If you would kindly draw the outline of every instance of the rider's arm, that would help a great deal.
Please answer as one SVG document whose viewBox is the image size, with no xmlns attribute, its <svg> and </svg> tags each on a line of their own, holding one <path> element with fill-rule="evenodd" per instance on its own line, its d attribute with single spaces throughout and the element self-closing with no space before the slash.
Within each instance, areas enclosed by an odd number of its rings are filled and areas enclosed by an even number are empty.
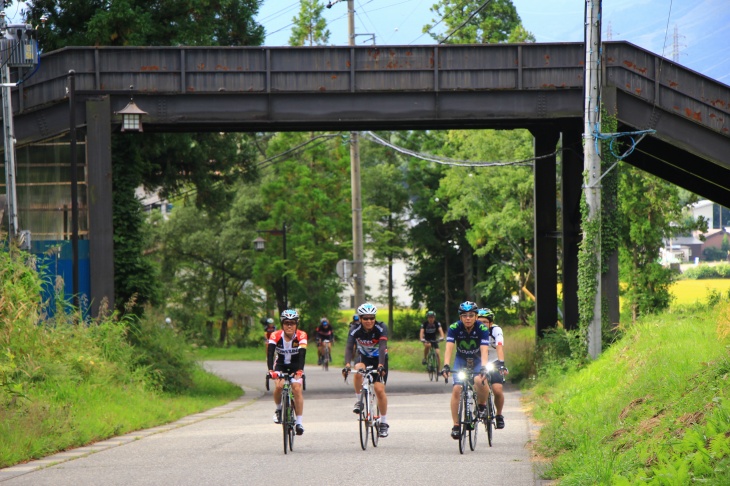
<svg viewBox="0 0 730 486">
<path fill-rule="evenodd" d="M 387 337 L 381 337 L 379 341 L 379 349 L 378 364 L 380 365 L 384 365 L 387 354 Z"/>
<path fill-rule="evenodd" d="M 297 370 L 299 370 L 303 371 L 305 363 L 306 351 L 306 347 L 302 348 L 300 348 L 297 354 L 298 358 Z"/>
<path fill-rule="evenodd" d="M 355 338 L 351 332 L 348 336 L 347 341 L 345 348 L 345 367 L 349 367 L 353 357 L 353 348 L 355 344 Z"/>
<path fill-rule="evenodd" d="M 269 342 L 267 352 L 267 369 L 269 370 L 273 370 L 274 361 L 274 357 L 276 346 L 273 342 Z"/>
<path fill-rule="evenodd" d="M 442 340 L 446 337 L 445 336 L 441 325 L 439 323 L 438 327 L 438 331 L 439 329 L 440 336 Z"/>
<path fill-rule="evenodd" d="M 419 338 L 421 341 L 425 339 L 424 338 L 425 335 L 423 327 L 421 327 L 419 335 Z"/>
<path fill-rule="evenodd" d="M 486 367 L 488 362 L 489 362 L 488 356 L 489 350 L 489 346 L 485 344 L 480 345 L 481 359 L 481 365 L 482 367 Z"/>
<path fill-rule="evenodd" d="M 443 365 L 448 365 L 450 364 L 450 360 L 453 352 L 454 346 L 454 342 L 448 341 L 447 342 L 445 348 L 443 360 L 444 359 Z"/>
</svg>

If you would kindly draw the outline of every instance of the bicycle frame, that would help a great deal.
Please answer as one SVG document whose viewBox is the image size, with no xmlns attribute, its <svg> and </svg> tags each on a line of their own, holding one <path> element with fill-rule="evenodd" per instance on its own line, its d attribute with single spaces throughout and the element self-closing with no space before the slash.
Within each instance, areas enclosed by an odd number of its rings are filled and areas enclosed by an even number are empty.
<svg viewBox="0 0 730 486">
<path fill-rule="evenodd" d="M 287 373 L 278 372 L 278 378 L 283 380 L 282 394 L 281 399 L 282 401 L 281 420 L 283 436 L 283 445 L 285 455 L 289 451 L 293 451 L 293 446 L 296 433 L 295 431 L 296 423 L 296 409 L 294 395 L 291 383 L 294 376 Z M 268 374 L 266 376 L 266 389 L 269 390 L 269 380 L 273 378 Z M 305 389 L 304 380 L 306 380 L 303 375 L 303 389 Z"/>
<path fill-rule="evenodd" d="M 480 375 L 469 368 L 458 370 L 457 375 L 462 387 L 460 395 L 458 412 L 460 433 L 459 444 L 459 451 L 462 455 L 466 447 L 466 439 L 468 435 L 470 449 L 474 451 L 477 443 L 478 427 L 479 420 L 477 408 L 477 394 L 474 388 L 474 377 Z"/>
<path fill-rule="evenodd" d="M 354 370 L 351 372 L 363 375 L 363 379 L 362 388 L 360 394 L 360 400 L 363 406 L 358 417 L 360 433 L 360 443 L 363 450 L 367 450 L 368 438 L 368 434 L 374 447 L 378 445 L 380 421 L 380 415 L 374 388 L 375 381 L 382 381 L 377 372 L 371 365 L 363 369 Z"/>
</svg>

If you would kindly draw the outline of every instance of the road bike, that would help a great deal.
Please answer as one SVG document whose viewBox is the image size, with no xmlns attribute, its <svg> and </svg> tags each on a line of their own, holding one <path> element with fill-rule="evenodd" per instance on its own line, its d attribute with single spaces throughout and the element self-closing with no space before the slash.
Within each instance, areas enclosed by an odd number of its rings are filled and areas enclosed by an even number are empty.
<svg viewBox="0 0 730 486">
<path fill-rule="evenodd" d="M 477 394 L 474 388 L 474 378 L 480 374 L 475 374 L 473 370 L 465 367 L 457 372 L 457 378 L 462 384 L 462 388 L 458 407 L 459 427 L 460 437 L 458 442 L 459 446 L 459 451 L 462 455 L 466 448 L 466 442 L 468 437 L 470 450 L 474 451 L 476 447 L 480 420 L 477 407 Z"/>
<path fill-rule="evenodd" d="M 431 342 L 430 348 L 426 358 L 426 370 L 430 381 L 434 381 L 434 378 L 438 383 L 439 376 L 440 362 L 439 357 L 433 345 L 434 341 L 430 341 L 422 340 L 422 342 Z M 436 342 L 443 341 L 439 338 Z"/>
<path fill-rule="evenodd" d="M 325 340 L 323 341 L 323 345 L 324 351 L 322 361 L 322 368 L 324 371 L 328 371 L 329 365 L 331 361 L 330 345 L 329 347 L 330 342 L 329 340 Z"/>
<path fill-rule="evenodd" d="M 480 419 L 484 424 L 487 434 L 489 446 L 492 446 L 493 431 L 496 427 L 496 409 L 494 403 L 494 395 L 492 390 L 491 381 L 488 373 L 486 383 L 488 390 L 488 394 L 486 406 L 486 415 Z M 487 370 L 491 373 L 494 369 L 494 365 L 490 362 L 487 366 Z"/>
<path fill-rule="evenodd" d="M 287 454 L 287 451 L 293 451 L 294 440 L 296 433 L 295 429 L 296 425 L 296 411 L 293 391 L 291 383 L 294 376 L 287 373 L 278 372 L 278 378 L 283 379 L 282 398 L 281 420 L 283 435 L 283 441 L 284 453 Z M 266 376 L 266 389 L 269 390 L 269 381 L 272 377 L 268 373 Z M 304 375 L 302 375 L 303 385 L 303 390 L 306 389 Z"/>
<path fill-rule="evenodd" d="M 380 413 L 374 389 L 374 382 L 383 380 L 372 366 L 369 366 L 364 369 L 353 370 L 352 373 L 357 373 L 363 375 L 363 382 L 359 401 L 363 404 L 358 417 L 361 449 L 366 450 L 367 448 L 369 434 L 373 446 L 377 447 L 379 438 L 380 420 Z"/>
</svg>

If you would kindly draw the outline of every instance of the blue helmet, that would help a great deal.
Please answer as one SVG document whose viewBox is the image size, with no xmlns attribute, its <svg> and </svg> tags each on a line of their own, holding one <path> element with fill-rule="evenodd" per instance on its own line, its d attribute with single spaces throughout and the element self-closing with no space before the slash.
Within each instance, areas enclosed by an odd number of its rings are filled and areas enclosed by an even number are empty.
<svg viewBox="0 0 730 486">
<path fill-rule="evenodd" d="M 328 326 L 329 324 L 328 320 L 326 318 L 322 318 L 320 322 L 320 324 L 324 326 Z"/>
<path fill-rule="evenodd" d="M 357 313 L 359 316 L 366 315 L 371 315 L 375 316 L 377 311 L 377 309 L 373 304 L 369 303 L 365 303 L 363 304 L 357 308 Z"/>
<path fill-rule="evenodd" d="M 480 308 L 477 312 L 477 316 L 480 317 L 485 317 L 491 321 L 493 321 L 495 316 L 494 312 L 490 310 L 492 309 L 486 308 Z"/>
<path fill-rule="evenodd" d="M 460 314 L 471 312 L 475 312 L 475 314 L 478 310 L 478 307 L 476 303 L 470 301 L 466 301 L 459 305 L 459 314 Z"/>
<path fill-rule="evenodd" d="M 353 317 L 353 321 L 357 322 L 359 321 L 359 317 L 358 315 L 354 315 Z"/>
</svg>

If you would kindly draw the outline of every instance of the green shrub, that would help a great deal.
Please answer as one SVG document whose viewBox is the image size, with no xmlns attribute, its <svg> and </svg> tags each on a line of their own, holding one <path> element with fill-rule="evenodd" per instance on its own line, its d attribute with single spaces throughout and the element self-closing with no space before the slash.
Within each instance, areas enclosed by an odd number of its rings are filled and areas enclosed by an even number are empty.
<svg viewBox="0 0 730 486">
<path fill-rule="evenodd" d="M 713 265 L 702 264 L 691 267 L 685 270 L 682 274 L 682 278 L 687 279 L 707 279 L 730 278 L 730 264 L 722 263 L 723 264 Z"/>
</svg>

